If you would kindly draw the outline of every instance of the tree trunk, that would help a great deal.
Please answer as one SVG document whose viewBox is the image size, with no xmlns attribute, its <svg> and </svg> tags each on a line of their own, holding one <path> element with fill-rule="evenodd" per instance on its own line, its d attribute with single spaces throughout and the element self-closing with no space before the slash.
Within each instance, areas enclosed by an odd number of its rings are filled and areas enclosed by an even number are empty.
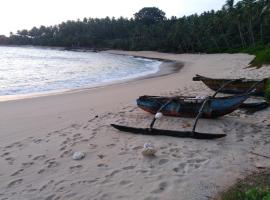
<svg viewBox="0 0 270 200">
<path fill-rule="evenodd" d="M 186 44 L 184 40 L 182 40 L 182 45 L 181 46 L 183 47 L 183 51 L 186 53 L 188 53 L 188 48 L 187 50 Z"/>
<path fill-rule="evenodd" d="M 219 46 L 213 36 L 212 38 L 211 38 L 215 45 L 218 50 L 219 52 L 220 50 Z"/>
<path fill-rule="evenodd" d="M 252 43 L 253 47 L 255 46 L 255 41 L 253 32 L 252 25 L 251 17 L 250 16 L 249 23 L 249 30 Z"/>
<path fill-rule="evenodd" d="M 260 38 L 262 45 L 263 43 L 263 24 L 261 22 L 260 27 Z"/>
<path fill-rule="evenodd" d="M 230 48 L 230 46 L 225 32 L 222 26 L 219 26 L 220 31 L 223 39 L 226 44 L 227 48 Z"/>
<path fill-rule="evenodd" d="M 238 21 L 238 27 L 239 35 L 241 40 L 242 48 L 245 48 L 245 42 L 242 34 L 240 21 Z"/>
<path fill-rule="evenodd" d="M 227 48 L 230 48 L 230 45 L 228 41 L 225 33 L 223 33 L 223 37 L 226 44 Z"/>
<path fill-rule="evenodd" d="M 196 33 L 196 38 L 199 49 L 200 49 L 202 45 L 201 41 Z"/>
</svg>

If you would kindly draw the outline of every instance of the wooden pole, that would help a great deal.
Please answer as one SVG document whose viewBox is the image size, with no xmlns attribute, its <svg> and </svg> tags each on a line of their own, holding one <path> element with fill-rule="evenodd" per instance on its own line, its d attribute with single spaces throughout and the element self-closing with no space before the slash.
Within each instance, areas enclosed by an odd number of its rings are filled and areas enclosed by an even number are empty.
<svg viewBox="0 0 270 200">
<path fill-rule="evenodd" d="M 171 99 L 166 102 L 166 103 L 162 105 L 156 113 L 157 115 L 157 113 L 162 111 L 166 106 L 172 102 L 175 98 L 171 98 Z M 155 118 L 153 118 L 151 123 L 150 126 L 150 131 L 151 131 L 153 127 L 156 120 L 156 116 L 153 117 Z"/>
</svg>

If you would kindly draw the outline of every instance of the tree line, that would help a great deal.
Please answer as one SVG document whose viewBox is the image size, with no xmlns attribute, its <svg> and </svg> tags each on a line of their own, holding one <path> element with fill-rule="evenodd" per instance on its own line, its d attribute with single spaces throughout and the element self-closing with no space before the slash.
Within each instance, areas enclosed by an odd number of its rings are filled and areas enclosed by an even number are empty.
<svg viewBox="0 0 270 200">
<path fill-rule="evenodd" d="M 54 26 L 47 26 L 34 27 L 30 30 L 19 30 L 16 34 L 10 33 L 10 37 L 0 36 L 0 44 L 9 45 L 31 45 L 68 47 L 73 48 L 78 48 L 82 47 L 96 49 L 112 49 L 135 50 L 149 50 L 167 52 L 187 53 L 196 52 L 204 52 L 208 53 L 229 51 L 235 49 L 241 49 L 270 44 L 270 0 L 242 0 L 235 3 L 234 0 L 227 0 L 222 8 L 218 11 L 210 10 L 199 15 L 195 14 L 178 18 L 176 17 L 166 18 L 166 14 L 161 10 L 155 7 L 150 7 L 144 8 L 134 14 L 133 18 L 129 19 L 121 17 L 117 19 L 108 17 L 100 19 L 94 18 L 85 18 L 81 20 L 73 21 L 67 21 Z"/>
</svg>

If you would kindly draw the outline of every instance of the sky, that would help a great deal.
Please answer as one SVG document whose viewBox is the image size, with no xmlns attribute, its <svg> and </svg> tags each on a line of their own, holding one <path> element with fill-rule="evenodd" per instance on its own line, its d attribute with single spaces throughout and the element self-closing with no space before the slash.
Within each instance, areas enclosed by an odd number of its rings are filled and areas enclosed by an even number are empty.
<svg viewBox="0 0 270 200">
<path fill-rule="evenodd" d="M 134 17 L 132 15 L 144 7 L 157 7 L 165 12 L 167 17 L 175 16 L 179 17 L 196 13 L 201 13 L 212 9 L 217 10 L 224 6 L 225 0 L 1 0 L 0 5 L 0 34 L 7 35 L 11 32 L 15 33 L 19 30 L 26 29 L 30 29 L 35 26 L 45 25 L 46 26 L 58 24 L 64 21 L 82 19 L 85 17 L 93 17 L 102 18 L 107 16 L 116 18 L 121 16 L 129 18 Z"/>
</svg>

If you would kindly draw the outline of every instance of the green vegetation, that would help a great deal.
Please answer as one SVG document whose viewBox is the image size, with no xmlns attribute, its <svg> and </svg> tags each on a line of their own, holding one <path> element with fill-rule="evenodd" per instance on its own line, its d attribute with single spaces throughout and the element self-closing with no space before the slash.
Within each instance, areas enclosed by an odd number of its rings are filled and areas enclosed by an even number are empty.
<svg viewBox="0 0 270 200">
<path fill-rule="evenodd" d="M 245 50 L 249 53 L 255 53 L 257 57 L 251 64 L 259 66 L 263 63 L 269 63 L 270 27 L 270 0 L 240 0 L 236 4 L 234 0 L 227 0 L 221 10 L 215 11 L 213 10 L 205 12 L 199 15 L 195 14 L 179 18 L 175 17 L 167 18 L 163 11 L 154 7 L 143 8 L 139 12 L 135 13 L 133 18 L 129 19 L 121 17 L 117 19 L 108 17 L 100 19 L 92 18 L 84 18 L 83 20 L 69 21 L 53 26 L 48 26 L 34 27 L 30 30 L 20 30 L 15 34 L 11 33 L 9 37 L 0 36 L 0 44 L 23 45 L 58 46 L 72 48 L 113 49 L 134 50 L 150 50 L 166 52 L 187 53 L 196 53 L 241 52 Z M 261 47 L 267 47 L 268 49 L 255 50 Z M 181 6 L 181 4 L 175 6 Z"/>
<path fill-rule="evenodd" d="M 267 82 L 265 96 L 267 101 L 270 103 L 270 80 L 269 78 Z"/>
<path fill-rule="evenodd" d="M 257 56 L 251 61 L 250 66 L 253 67 L 262 67 L 263 64 L 270 64 L 270 45 L 256 45 L 258 46 L 235 50 L 234 52 L 241 52 L 251 54 Z"/>
<path fill-rule="evenodd" d="M 236 191 L 230 194 L 224 195 L 223 200 L 270 200 L 270 188 L 253 188 L 244 192 L 242 191 Z"/>
<path fill-rule="evenodd" d="M 255 52 L 254 55 L 256 55 L 255 59 L 251 62 L 251 66 L 261 67 L 264 64 L 270 64 L 270 48 L 268 49 L 266 49 Z"/>
<path fill-rule="evenodd" d="M 270 188 L 263 188 L 265 189 L 258 188 L 260 189 L 256 188 L 255 188 L 248 190 L 243 196 L 244 199 L 249 200 L 270 200 Z"/>
<path fill-rule="evenodd" d="M 230 53 L 247 53 L 253 55 L 255 55 L 255 57 L 250 63 L 250 67 L 255 67 L 259 68 L 263 66 L 265 64 L 270 64 L 270 45 L 256 45 L 255 47 L 243 48 L 230 49 L 225 51 L 225 52 Z"/>
<path fill-rule="evenodd" d="M 270 171 L 268 170 L 269 171 L 260 174 L 256 174 L 246 178 L 238 183 L 232 187 L 227 191 L 221 194 L 221 196 L 218 200 L 270 200 Z"/>
</svg>

